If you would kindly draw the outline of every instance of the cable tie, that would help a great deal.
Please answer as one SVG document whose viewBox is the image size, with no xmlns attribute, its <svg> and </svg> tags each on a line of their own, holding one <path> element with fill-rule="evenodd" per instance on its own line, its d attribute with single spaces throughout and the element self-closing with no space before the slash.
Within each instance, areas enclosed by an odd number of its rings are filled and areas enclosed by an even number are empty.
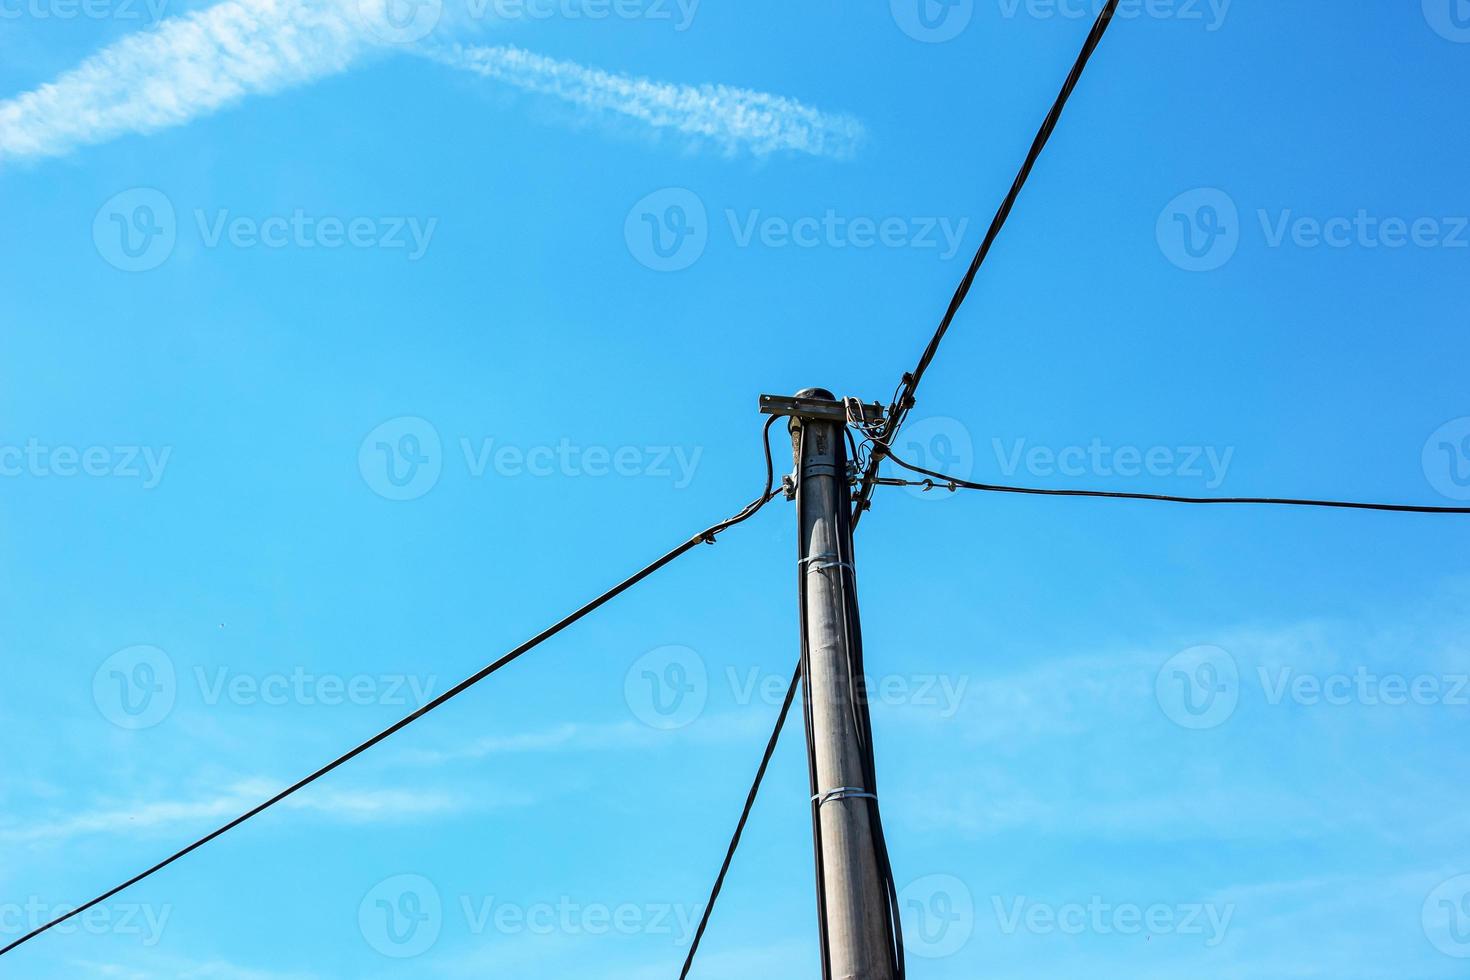
<svg viewBox="0 0 1470 980">
<path fill-rule="evenodd" d="M 877 796 L 859 787 L 839 787 L 811 797 L 812 801 L 818 809 L 829 802 L 850 799 L 869 799 L 877 801 Z"/>
<path fill-rule="evenodd" d="M 855 571 L 852 563 L 839 560 L 837 553 L 827 552 L 798 560 L 798 565 L 809 565 L 808 571 L 820 571 L 835 567 L 840 567 Z"/>
</svg>

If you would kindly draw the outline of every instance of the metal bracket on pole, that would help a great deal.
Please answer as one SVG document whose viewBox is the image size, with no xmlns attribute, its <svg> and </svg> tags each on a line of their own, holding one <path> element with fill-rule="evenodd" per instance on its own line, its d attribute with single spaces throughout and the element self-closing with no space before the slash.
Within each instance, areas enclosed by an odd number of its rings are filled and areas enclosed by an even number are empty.
<svg viewBox="0 0 1470 980">
<path fill-rule="evenodd" d="M 761 414 L 830 421 L 844 423 L 851 421 L 872 422 L 880 421 L 884 416 L 885 408 L 878 402 L 866 403 L 851 398 L 842 400 L 771 395 L 762 394 L 759 400 Z"/>
</svg>

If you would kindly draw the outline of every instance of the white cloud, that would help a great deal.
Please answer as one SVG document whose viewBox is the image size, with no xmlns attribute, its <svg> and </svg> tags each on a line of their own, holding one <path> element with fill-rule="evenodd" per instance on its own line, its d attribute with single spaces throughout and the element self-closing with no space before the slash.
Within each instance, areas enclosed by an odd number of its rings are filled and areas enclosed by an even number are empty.
<svg viewBox="0 0 1470 980">
<path fill-rule="evenodd" d="M 0 840 L 8 844 L 54 843 L 86 835 L 149 832 L 230 819 L 277 794 L 287 783 L 254 778 L 238 781 L 212 795 L 198 798 L 105 804 L 70 816 L 49 820 L 40 817 L 23 825 L 0 826 Z M 369 822 L 439 815 L 465 809 L 466 803 L 458 796 L 427 790 L 308 788 L 278 804 L 281 808 L 327 816 L 340 821 Z M 506 797 L 489 805 L 525 805 L 530 799 Z M 477 805 L 486 806 L 481 794 Z"/>
<path fill-rule="evenodd" d="M 768 731 L 772 718 L 748 711 L 703 716 L 682 730 L 662 731 L 634 721 L 595 723 L 565 723 L 541 731 L 481 737 L 456 746 L 439 749 L 414 749 L 401 751 L 396 761 L 413 765 L 431 765 L 503 755 L 565 752 L 646 750 L 660 746 L 673 746 L 686 742 L 717 743 L 753 739 Z"/>
<path fill-rule="evenodd" d="M 314 974 L 294 972 L 286 973 L 250 968 L 218 959 L 196 960 L 160 954 L 155 950 L 149 953 L 147 965 L 141 966 L 92 961 L 74 961 L 69 964 L 79 976 L 105 978 L 109 980 L 150 980 L 165 975 L 181 980 L 311 980 Z"/>
<path fill-rule="evenodd" d="M 49 156 L 130 133 L 146 133 L 187 122 L 251 95 L 270 93 L 344 70 L 371 44 L 365 21 L 351 0 L 300 3 L 293 0 L 231 0 L 124 37 L 47 84 L 0 104 L 0 159 Z"/>
<path fill-rule="evenodd" d="M 851 116 L 821 112 L 793 99 L 725 85 L 678 85 L 605 71 L 547 57 L 512 46 L 461 46 L 433 54 L 438 60 L 533 93 L 554 97 L 584 110 L 634 119 L 651 127 L 709 141 L 730 151 L 743 148 L 760 155 L 785 150 L 841 158 L 850 156 L 865 134 L 862 124 Z"/>
<path fill-rule="evenodd" d="M 43 86 L 0 103 L 0 161 L 53 156 L 128 134 L 144 134 L 187 123 L 251 96 L 274 93 L 344 71 L 373 50 L 412 49 L 417 34 L 398 39 L 378 0 L 229 0 L 126 36 Z M 611 73 L 509 47 L 461 47 L 423 50 L 435 59 L 530 92 L 555 98 L 586 112 L 613 115 L 714 143 L 728 150 L 744 148 L 759 155 L 784 150 L 838 157 L 849 155 L 863 134 L 861 123 L 851 117 L 824 113 L 785 97 L 721 85 L 686 86 Z"/>
</svg>

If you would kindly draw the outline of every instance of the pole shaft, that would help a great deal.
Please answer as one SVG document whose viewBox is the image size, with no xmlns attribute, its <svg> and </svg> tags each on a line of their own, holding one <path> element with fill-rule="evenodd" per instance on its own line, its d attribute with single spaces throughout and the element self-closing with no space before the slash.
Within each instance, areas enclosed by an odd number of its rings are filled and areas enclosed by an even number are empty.
<svg viewBox="0 0 1470 980">
<path fill-rule="evenodd" d="M 826 959 L 832 980 L 893 980 L 893 944 L 884 879 L 880 876 L 871 817 L 873 801 L 855 794 L 820 802 L 822 797 L 835 790 L 870 792 L 859 734 L 850 643 L 856 624 L 849 622 L 847 589 L 856 578 L 839 564 L 839 556 L 852 556 L 850 528 L 837 511 L 850 505 L 842 427 L 834 422 L 800 418 L 793 425 L 800 487 L 798 517 L 806 600 L 804 624 L 808 660 L 806 681 L 812 784 L 819 801 L 814 825 L 820 870 L 818 885 L 825 914 Z"/>
</svg>

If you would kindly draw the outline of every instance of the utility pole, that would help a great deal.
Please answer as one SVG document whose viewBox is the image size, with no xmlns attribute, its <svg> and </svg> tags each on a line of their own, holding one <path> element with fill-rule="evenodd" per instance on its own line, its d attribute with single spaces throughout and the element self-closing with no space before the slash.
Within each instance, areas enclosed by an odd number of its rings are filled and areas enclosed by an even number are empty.
<svg viewBox="0 0 1470 980">
<path fill-rule="evenodd" d="M 852 498 L 844 429 L 851 412 L 881 412 L 880 406 L 840 401 L 823 389 L 806 389 L 793 399 L 762 396 L 762 412 L 789 416 L 795 462 L 800 584 L 803 600 L 804 683 L 824 976 L 833 980 L 895 980 L 897 973 L 889 871 L 873 781 L 871 736 L 861 670 L 861 639 L 858 629 L 850 513 Z"/>
</svg>

